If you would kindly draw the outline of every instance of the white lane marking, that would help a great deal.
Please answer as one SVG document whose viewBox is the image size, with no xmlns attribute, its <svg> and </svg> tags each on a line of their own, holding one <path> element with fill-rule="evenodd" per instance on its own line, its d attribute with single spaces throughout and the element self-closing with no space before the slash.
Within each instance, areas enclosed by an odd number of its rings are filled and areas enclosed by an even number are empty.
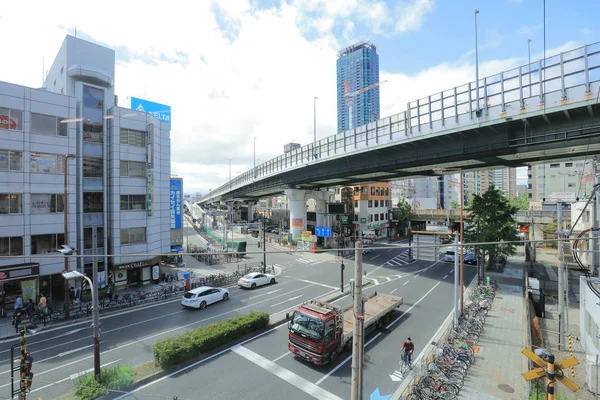
<svg viewBox="0 0 600 400">
<path fill-rule="evenodd" d="M 72 380 L 74 380 L 81 376 L 94 371 L 94 368 L 91 368 L 74 374 L 72 374 L 68 377 Z M 116 363 L 122 360 L 123 359 L 119 359 L 110 362 L 100 366 L 103 367 L 104 367 L 108 365 Z"/>
<path fill-rule="evenodd" d="M 451 273 L 455 270 L 453 269 L 451 269 L 450 272 Z"/>
<path fill-rule="evenodd" d="M 448 274 L 447 274 L 442 278 L 445 279 L 448 277 Z"/>
<path fill-rule="evenodd" d="M 246 340 L 235 346 L 230 347 L 201 360 L 175 371 L 160 378 L 156 380 L 150 382 L 137 388 L 122 395 L 113 400 L 120 400 L 127 397 L 131 394 L 138 392 L 145 389 L 153 384 L 158 383 L 164 380 L 172 377 L 195 367 L 201 364 L 219 356 L 227 352 L 232 350 L 234 347 L 243 345 L 249 342 L 272 332 L 281 327 L 286 326 L 284 323 L 278 326 L 261 333 Z"/>
<path fill-rule="evenodd" d="M 395 250 L 392 248 L 387 251 L 389 252 Z"/>
<path fill-rule="evenodd" d="M 381 254 L 378 254 L 373 257 L 371 257 L 369 261 L 372 261 L 377 258 L 380 257 Z"/>
<path fill-rule="evenodd" d="M 419 274 L 416 274 L 414 278 L 415 279 L 419 277 Z"/>
<path fill-rule="evenodd" d="M 317 399 L 342 400 L 341 398 L 326 390 L 317 386 L 311 382 L 300 376 L 276 364 L 254 352 L 242 346 L 236 346 L 232 351 L 251 362 L 274 375 L 296 387 L 311 396 Z"/>
<path fill-rule="evenodd" d="M 393 374 L 389 375 L 392 381 L 397 382 L 401 381 L 403 380 L 403 376 L 401 371 L 396 370 Z"/>
<path fill-rule="evenodd" d="M 390 282 L 393 280 L 389 277 L 385 277 L 385 279 L 388 281 L 386 282 Z"/>
<path fill-rule="evenodd" d="M 403 285 L 403 286 L 408 284 L 409 282 L 410 281 L 406 281 Z"/>
<path fill-rule="evenodd" d="M 304 295 L 299 295 L 283 301 L 281 302 L 276 303 L 270 306 L 273 307 L 274 307 L 285 303 L 291 301 L 295 300 L 303 296 Z"/>
<path fill-rule="evenodd" d="M 276 290 L 270 291 L 262 294 L 250 297 L 249 296 L 249 300 L 260 297 L 277 292 L 283 289 L 278 289 Z"/>
<path fill-rule="evenodd" d="M 64 352 L 62 352 L 58 354 L 58 357 L 63 357 L 70 354 L 74 353 L 87 348 L 93 347 L 94 346 L 93 344 L 91 345 L 84 346 L 76 349 L 74 349 Z M 100 343 L 105 343 L 103 342 L 102 342 Z"/>
<path fill-rule="evenodd" d="M 321 283 L 303 279 L 291 277 L 289 276 L 283 276 L 281 277 L 286 278 L 303 282 L 313 284 L 311 285 L 316 285 L 332 289 L 337 289 L 339 288 L 329 285 L 328 285 Z"/>
<path fill-rule="evenodd" d="M 58 384 L 66 381 L 74 379 L 72 375 L 68 377 L 63 379 L 38 388 L 31 391 L 30 393 L 32 393 L 40 391 L 47 388 Z M 101 368 L 105 367 L 111 364 L 121 361 L 123 359 L 119 359 L 114 361 L 101 365 Z M 88 370 L 85 372 L 92 372 L 94 368 Z M 75 378 L 80 374 L 75 374 Z"/>
<path fill-rule="evenodd" d="M 375 285 L 379 285 L 379 281 L 377 279 L 371 278 L 367 278 L 373 281 Z"/>
<path fill-rule="evenodd" d="M 409 312 L 415 307 L 433 291 L 441 282 L 438 282 L 426 293 L 409 308 L 406 311 L 402 312 L 400 316 L 386 326 L 386 329 L 390 329 L 390 327 L 397 323 L 405 314 Z M 314 384 L 318 385 L 322 383 L 322 382 L 334 373 L 345 364 L 352 359 L 352 356 L 350 355 L 331 370 Z M 379 332 L 378 333 L 367 342 L 366 342 L 364 346 L 365 348 L 378 338 L 383 333 Z"/>
<path fill-rule="evenodd" d="M 394 289 L 389 293 L 392 294 L 397 290 L 397 289 L 398 288 Z"/>
<path fill-rule="evenodd" d="M 117 350 L 121 348 L 128 347 L 138 343 L 142 343 L 146 340 L 161 336 L 170 333 L 196 325 L 200 324 L 207 321 L 227 315 L 238 312 L 241 310 L 272 300 L 273 299 L 266 299 L 241 307 L 228 311 L 187 324 L 179 326 L 148 336 L 128 342 L 105 351 L 100 353 L 103 354 Z M 304 290 L 313 285 L 309 285 L 286 293 L 282 295 L 276 296 L 273 298 L 281 297 L 300 290 Z M 58 358 L 58 354 L 41 360 L 37 360 L 37 364 L 53 359 Z M 73 362 L 76 362 L 85 360 L 92 357 L 85 357 Z M 0 375 L 10 373 L 9 369 L 1 372 Z M 325 296 L 333 292 L 331 291 L 322 295 Z M 111 330 L 112 332 L 121 328 Z M 188 312 L 190 311 L 184 310 L 182 312 Z M 130 324 L 129 326 L 138 324 Z M 164 318 L 164 316 L 158 318 Z M 0 386 L 1 388 L 5 386 Z"/>
<path fill-rule="evenodd" d="M 290 350 L 289 352 L 288 350 L 287 352 L 278 357 L 271 361 L 274 363 L 275 363 L 289 354 L 291 354 Z"/>
</svg>

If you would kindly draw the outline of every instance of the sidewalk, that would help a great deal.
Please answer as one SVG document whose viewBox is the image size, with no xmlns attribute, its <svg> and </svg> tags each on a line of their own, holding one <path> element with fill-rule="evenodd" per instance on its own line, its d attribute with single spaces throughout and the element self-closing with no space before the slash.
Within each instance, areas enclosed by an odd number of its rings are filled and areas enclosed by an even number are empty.
<svg viewBox="0 0 600 400">
<path fill-rule="evenodd" d="M 469 370 L 464 385 L 459 394 L 458 398 L 462 400 L 514 400 L 522 400 L 527 398 L 526 383 L 520 373 L 527 371 L 527 358 L 520 353 L 523 349 L 528 347 L 527 328 L 526 300 L 524 296 L 524 267 L 520 257 L 510 257 L 507 263 L 503 273 L 487 272 L 487 275 L 496 280 L 498 289 L 491 309 L 488 313 L 483 331 L 477 344 L 479 350 L 475 357 L 476 361 Z"/>
</svg>

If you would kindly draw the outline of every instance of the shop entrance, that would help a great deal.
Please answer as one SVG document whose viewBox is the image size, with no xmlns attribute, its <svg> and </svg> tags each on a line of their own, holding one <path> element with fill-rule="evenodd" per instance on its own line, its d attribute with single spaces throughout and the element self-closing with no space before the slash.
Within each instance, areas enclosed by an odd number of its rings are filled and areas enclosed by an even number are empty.
<svg viewBox="0 0 600 400">
<path fill-rule="evenodd" d="M 141 268 L 135 268 L 127 270 L 127 281 L 128 285 L 133 285 L 137 284 L 141 282 Z"/>
</svg>

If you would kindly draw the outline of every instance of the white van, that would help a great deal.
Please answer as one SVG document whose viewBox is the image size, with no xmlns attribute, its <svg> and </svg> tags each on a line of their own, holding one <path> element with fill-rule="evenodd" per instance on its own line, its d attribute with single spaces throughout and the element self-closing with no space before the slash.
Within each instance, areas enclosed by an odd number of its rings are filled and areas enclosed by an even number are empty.
<svg viewBox="0 0 600 400">
<path fill-rule="evenodd" d="M 443 260 L 445 262 L 454 262 L 456 254 L 455 253 L 455 248 L 451 247 L 449 247 L 444 255 Z"/>
</svg>

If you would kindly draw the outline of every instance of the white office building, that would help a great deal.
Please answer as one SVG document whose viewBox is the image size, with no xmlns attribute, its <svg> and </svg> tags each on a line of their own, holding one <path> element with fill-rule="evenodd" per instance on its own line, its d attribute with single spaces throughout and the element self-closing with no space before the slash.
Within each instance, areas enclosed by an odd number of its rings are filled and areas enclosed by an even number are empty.
<svg viewBox="0 0 600 400">
<path fill-rule="evenodd" d="M 33 298 L 40 292 L 54 299 L 63 299 L 64 283 L 61 273 L 65 267 L 64 258 L 55 250 L 65 243 L 80 250 L 80 254 L 99 257 L 70 257 L 69 270 L 76 269 L 91 276 L 95 264 L 99 272 L 98 281 L 101 286 L 108 280 L 117 286 L 150 281 L 152 267 L 158 264 L 160 257 L 152 255 L 170 252 L 169 211 L 170 146 L 169 125 L 148 114 L 118 107 L 114 90 L 115 52 L 110 49 L 67 35 L 41 89 L 29 88 L 0 81 L 0 227 L 0 290 L 9 305 L 17 294 Z M 64 240 L 65 178 L 67 178 L 68 238 Z M 144 254 L 135 257 L 126 254 Z"/>
</svg>

